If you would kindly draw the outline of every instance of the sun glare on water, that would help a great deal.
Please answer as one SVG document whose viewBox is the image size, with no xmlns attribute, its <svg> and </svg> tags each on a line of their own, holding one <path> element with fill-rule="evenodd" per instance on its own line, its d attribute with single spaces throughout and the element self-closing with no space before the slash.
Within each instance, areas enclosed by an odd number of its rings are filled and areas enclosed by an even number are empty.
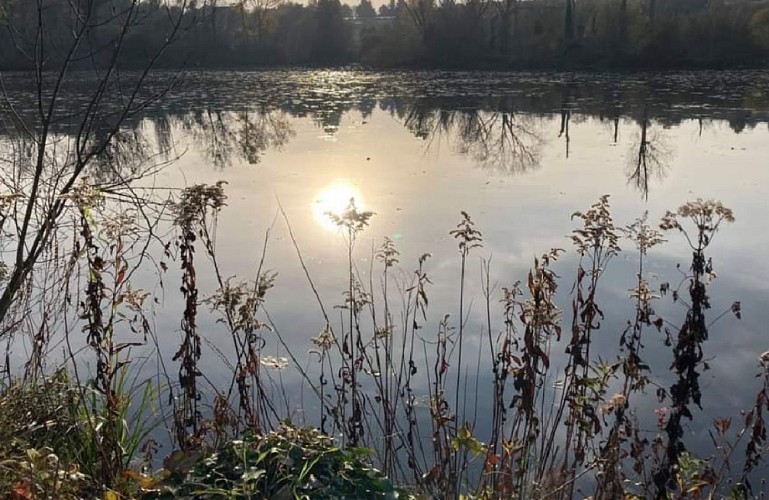
<svg viewBox="0 0 769 500">
<path fill-rule="evenodd" d="M 348 180 L 342 179 L 338 179 L 325 187 L 317 193 L 314 199 L 312 207 L 314 219 L 324 228 L 330 231 L 336 231 L 339 229 L 329 216 L 329 214 L 341 215 L 346 211 L 349 206 L 351 198 L 354 198 L 357 210 L 365 210 L 365 204 L 360 193 Z"/>
</svg>

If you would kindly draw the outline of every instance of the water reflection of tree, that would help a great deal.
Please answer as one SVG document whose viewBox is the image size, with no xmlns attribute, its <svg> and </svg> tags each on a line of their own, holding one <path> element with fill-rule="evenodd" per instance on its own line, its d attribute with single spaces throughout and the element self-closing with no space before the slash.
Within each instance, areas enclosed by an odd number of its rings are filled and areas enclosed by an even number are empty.
<svg viewBox="0 0 769 500">
<path fill-rule="evenodd" d="M 164 145 L 160 145 L 156 150 L 151 146 L 140 129 L 136 128 L 122 130 L 106 143 L 103 153 L 94 159 L 94 171 L 93 176 L 103 183 L 122 182 L 125 177 L 135 177 L 149 175 L 164 163 L 161 159 L 169 150 L 163 149 Z"/>
<path fill-rule="evenodd" d="M 405 126 L 416 136 L 426 140 L 432 145 L 444 140 L 455 147 L 458 152 L 470 156 L 486 167 L 509 173 L 524 172 L 539 166 L 539 157 L 542 141 L 531 116 L 522 116 L 509 112 L 488 112 L 475 109 L 449 110 L 432 108 L 417 105 L 411 108 L 405 118 Z"/>
<path fill-rule="evenodd" d="M 571 85 L 567 85 L 562 90 L 560 126 L 558 137 L 565 139 L 565 155 L 568 160 L 570 153 L 570 126 L 572 111 L 574 105 L 573 94 Z"/>
<path fill-rule="evenodd" d="M 651 130 L 651 123 L 645 110 L 642 118 L 639 122 L 639 133 L 637 141 L 633 143 L 628 158 L 628 183 L 635 187 L 645 199 L 648 199 L 651 178 L 663 179 L 667 169 L 667 162 L 671 156 L 671 152 L 665 141 L 664 137 L 655 130 Z"/>
<path fill-rule="evenodd" d="M 539 165 L 539 151 L 542 141 L 534 130 L 533 124 L 530 118 L 521 118 L 509 113 L 492 113 L 486 117 L 478 114 L 477 119 L 471 122 L 470 127 L 463 129 L 460 138 L 460 151 L 469 154 L 481 163 L 497 170 L 511 172 L 524 172 Z"/>
<path fill-rule="evenodd" d="M 260 163 L 261 154 L 269 149 L 278 149 L 284 146 L 295 133 L 291 127 L 287 115 L 283 112 L 264 109 L 257 111 L 246 111 L 235 113 L 209 110 L 203 112 L 191 113 L 181 118 L 182 127 L 203 150 L 207 159 L 217 168 L 223 168 L 231 164 L 235 154 L 250 164 Z"/>
<path fill-rule="evenodd" d="M 94 126 L 92 136 L 87 142 L 93 150 L 98 144 L 101 151 L 93 156 L 88 178 L 92 182 L 97 182 L 106 189 L 111 189 L 118 185 L 123 186 L 153 174 L 166 163 L 168 150 L 164 149 L 162 144 L 157 147 L 151 145 L 140 128 L 126 127 L 116 132 L 107 128 Z M 34 168 L 35 140 L 27 134 L 8 131 L 7 135 L 0 135 L 0 186 L 13 193 L 22 176 L 33 174 Z M 64 145 L 69 138 L 65 135 L 51 134 L 50 141 L 56 146 L 46 158 L 52 168 L 59 168 L 66 173 L 71 173 L 74 168 L 65 166 L 77 161 L 77 153 Z M 50 184 L 57 186 L 61 179 L 53 179 Z"/>
<path fill-rule="evenodd" d="M 238 114 L 236 118 L 239 128 L 237 138 L 238 148 L 245 160 L 250 164 L 259 164 L 261 154 L 268 149 L 278 149 L 284 146 L 294 134 L 286 117 L 283 113 L 269 112 L 251 113 L 246 112 Z"/>
<path fill-rule="evenodd" d="M 231 163 L 232 147 L 232 134 L 225 118 L 226 114 L 221 111 L 214 111 L 210 109 L 204 110 L 198 110 L 181 118 L 181 122 L 184 129 L 193 139 L 196 145 L 203 149 L 206 159 L 219 169 Z"/>
</svg>

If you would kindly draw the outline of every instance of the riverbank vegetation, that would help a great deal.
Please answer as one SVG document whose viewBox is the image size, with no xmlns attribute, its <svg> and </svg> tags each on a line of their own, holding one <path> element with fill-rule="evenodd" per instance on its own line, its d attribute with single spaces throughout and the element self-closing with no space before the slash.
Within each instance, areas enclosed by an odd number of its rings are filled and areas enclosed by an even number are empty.
<svg viewBox="0 0 769 500">
<path fill-rule="evenodd" d="M 106 63 L 106 42 L 120 29 L 125 13 L 131 11 L 130 28 L 120 55 L 123 66 L 140 67 L 167 41 L 167 34 L 176 22 L 184 37 L 163 53 L 158 64 L 173 67 L 235 67 L 293 65 L 340 65 L 356 63 L 377 67 L 400 67 L 482 69 L 541 68 L 584 69 L 765 67 L 769 56 L 769 3 L 749 0 L 590 0 L 577 3 L 572 0 L 471 0 L 464 2 L 429 0 L 392 0 L 377 9 L 367 0 L 351 6 L 336 0 L 320 0 L 306 4 L 277 0 L 245 0 L 217 3 L 88 0 L 94 28 L 90 42 L 98 51 L 75 65 L 87 67 Z M 34 65 L 35 19 L 22 1 L 2 0 L 0 10 L 0 69 L 31 69 Z M 48 44 L 67 37 L 68 24 L 60 22 L 68 2 L 46 0 L 44 13 Z M 47 58 L 61 57 L 52 45 L 42 48 Z"/>
<path fill-rule="evenodd" d="M 79 227 L 70 250 L 57 249 L 77 270 L 68 276 L 75 301 L 64 299 L 61 315 L 70 316 L 77 309 L 73 324 L 45 336 L 25 331 L 24 322 L 4 331 L 9 344 L 32 333 L 36 352 L 17 373 L 8 364 L 0 398 L 0 487 L 14 498 L 102 496 L 106 498 L 218 497 L 257 498 L 397 496 L 502 498 L 643 497 L 669 498 L 748 497 L 761 491 L 763 458 L 767 448 L 764 419 L 769 408 L 769 359 L 757 353 L 756 404 L 710 423 L 697 420 L 709 397 L 698 379 L 715 360 L 707 354 L 709 333 L 716 321 L 738 321 L 742 310 L 738 301 L 725 311 L 709 311 L 715 271 L 707 252 L 723 225 L 734 221 L 732 211 L 717 202 L 698 200 L 686 203 L 654 225 L 643 217 L 623 228 L 614 224 L 607 195 L 574 216 L 573 250 L 553 249 L 534 259 L 529 275 L 496 290 L 489 261 L 481 259 L 481 294 L 487 316 L 481 333 L 466 330 L 470 262 L 483 248 L 483 234 L 467 212 L 449 234 L 458 246 L 457 315 L 440 310 L 441 321 L 431 322 L 430 290 L 444 285 L 430 280 L 430 254 L 420 256 L 411 273 L 399 273 L 402 258 L 394 242 L 386 238 L 374 255 L 379 279 L 365 284 L 356 263 L 357 242 L 375 214 L 357 209 L 352 199 L 346 212 L 329 215 L 347 242 L 347 285 L 337 321 L 317 295 L 326 323 L 301 352 L 290 348 L 264 307 L 278 279 L 261 261 L 253 282 L 222 277 L 216 250 L 216 221 L 227 202 L 224 184 L 188 187 L 166 205 L 173 230 L 159 247 L 162 270 L 172 261 L 181 267 L 181 337 L 174 359 L 158 359 L 159 376 L 137 378 L 147 357 L 131 355 L 135 348 L 157 346 L 157 335 L 147 319 L 152 301 L 148 292 L 133 288 L 132 249 L 142 248 L 141 222 L 103 209 L 108 201 L 95 190 L 82 185 L 67 204 Z M 626 245 L 639 270 L 628 299 L 635 312 L 620 332 L 604 330 L 614 312 L 601 306 L 601 282 Z M 649 255 L 670 238 L 687 244 L 693 257 L 680 283 L 652 285 L 645 267 Z M 225 386 L 212 385 L 199 361 L 204 351 L 221 352 L 200 326 L 211 313 L 229 333 L 235 357 L 227 360 L 232 380 Z M 288 390 L 275 373 L 292 369 L 310 395 L 298 427 L 292 424 Z M 691 449 L 690 427 L 710 427 L 713 453 L 696 455 Z M 649 343 L 668 346 L 672 363 L 668 367 L 644 354 Z M 66 357 L 58 363 L 39 357 L 63 334 Z M 662 299 L 681 304 L 679 317 L 661 318 L 654 307 Z M 577 260 L 572 276 L 557 276 L 553 266 L 571 253 Z M 199 281 L 202 268 L 214 273 L 218 289 L 201 294 Z M 477 387 L 484 371 L 491 371 L 489 402 L 480 401 Z M 475 360 L 463 354 L 471 337 L 482 345 Z M 294 244 L 310 288 L 316 290 L 299 245 Z M 565 287 L 571 304 L 564 312 L 555 303 Z M 595 354 L 608 343 L 617 346 L 611 359 Z M 491 413 L 480 428 L 478 408 L 490 403 Z M 285 359 L 264 354 L 275 344 L 286 350 Z M 170 441 L 162 450 L 155 438 L 167 428 Z M 503 317 L 493 317 L 494 303 L 502 303 Z"/>
</svg>

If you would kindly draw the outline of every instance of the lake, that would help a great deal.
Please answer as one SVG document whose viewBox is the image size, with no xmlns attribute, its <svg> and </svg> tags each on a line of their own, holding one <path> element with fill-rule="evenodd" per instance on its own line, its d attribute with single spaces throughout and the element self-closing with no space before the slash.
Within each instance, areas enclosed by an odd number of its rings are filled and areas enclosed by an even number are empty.
<svg viewBox="0 0 769 500">
<path fill-rule="evenodd" d="M 501 289 L 525 280 L 535 258 L 555 247 L 568 250 L 552 267 L 561 278 L 558 299 L 565 326 L 571 323 L 570 291 L 579 261 L 569 236 L 579 223 L 570 217 L 608 193 L 616 226 L 626 226 L 647 211 L 654 227 L 666 211 L 698 198 L 717 199 L 734 211 L 736 222 L 723 225 L 707 251 L 717 275 L 710 286 L 710 334 L 702 349 L 709 368 L 700 375 L 703 408 L 687 426 L 686 445 L 707 456 L 710 444 L 705 428 L 718 416 L 736 416 L 751 405 L 759 387 L 759 355 L 769 349 L 769 268 L 764 252 L 769 246 L 769 72 L 708 72 L 645 74 L 393 72 L 314 70 L 251 72 L 193 72 L 183 75 L 164 99 L 125 122 L 123 149 L 164 164 L 157 174 L 141 183 L 174 188 L 226 180 L 227 205 L 219 216 L 215 242 L 222 275 L 253 280 L 265 247 L 264 268 L 278 273 L 260 317 L 274 329 L 264 333 L 263 355 L 290 358 L 287 347 L 313 381 L 319 376 L 319 364 L 310 339 L 321 332 L 326 320 L 307 278 L 308 274 L 335 329 L 348 320 L 340 306 L 349 284 L 347 242 L 327 213 L 342 213 L 352 197 L 359 209 L 376 212 L 356 239 L 353 258 L 361 284 L 381 298 L 382 265 L 374 254 L 388 236 L 400 253 L 389 292 L 395 337 L 405 321 L 403 302 L 410 281 L 423 253 L 432 254 L 425 264 L 429 305 L 421 325 L 417 364 L 422 371 L 443 318 L 456 329 L 460 318 L 460 251 L 452 234 L 465 211 L 483 234 L 482 246 L 471 250 L 467 260 L 463 302 L 463 366 L 471 374 L 459 384 L 474 409 L 479 439 L 486 440 L 493 380 L 488 355 L 488 317 L 493 337 L 504 329 Z M 605 316 L 593 336 L 594 358 L 615 361 L 620 337 L 636 308 L 629 291 L 636 282 L 638 255 L 633 243 L 623 239 L 621 253 L 607 266 L 597 297 Z M 172 264 L 160 288 L 155 266 L 146 265 L 138 279 L 159 298 L 152 314 L 154 331 L 172 379 L 177 368 L 170 359 L 178 347 L 183 298 L 177 293 L 178 265 Z M 280 403 L 282 415 L 317 425 L 319 402 L 295 367 L 265 368 L 272 378 L 268 390 Z M 229 332 L 201 305 L 200 332 L 206 339 L 200 366 L 213 388 L 227 387 L 231 374 L 226 362 L 233 357 Z M 656 291 L 663 282 L 677 287 L 693 256 L 682 235 L 668 231 L 665 244 L 650 250 L 644 276 Z M 646 329 L 643 358 L 653 367 L 652 383 L 670 388 L 672 354 L 662 331 Z M 655 311 L 672 325 L 681 325 L 686 314 L 685 301 L 674 302 L 669 294 L 654 301 Z M 6 77 L 10 98 L 23 115 L 32 113 L 23 75 Z M 652 388 L 637 406 L 640 419 L 652 434 L 659 406 Z M 201 298 L 212 296 L 218 287 L 199 249 Z M 487 315 L 481 259 L 490 261 L 491 293 Z M 552 344 L 551 364 L 565 358 L 566 339 Z M 73 110 L 82 104 L 82 84 L 67 89 Z M 161 89 L 174 75 L 157 74 L 146 92 Z M 426 378 L 413 387 L 418 402 L 428 394 Z M 742 320 L 726 313 L 737 300 L 741 303 Z M 61 137 L 73 133 L 64 121 L 54 128 Z M 15 348 L 21 357 L 24 341 Z"/>
</svg>

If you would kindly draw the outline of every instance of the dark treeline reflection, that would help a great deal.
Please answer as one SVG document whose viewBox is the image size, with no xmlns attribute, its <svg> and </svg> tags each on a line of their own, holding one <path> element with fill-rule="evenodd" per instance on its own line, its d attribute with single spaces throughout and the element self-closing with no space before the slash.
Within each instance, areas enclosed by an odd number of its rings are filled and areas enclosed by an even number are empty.
<svg viewBox="0 0 769 500">
<path fill-rule="evenodd" d="M 252 165 L 259 163 L 262 153 L 268 150 L 282 148 L 294 134 L 285 112 L 265 108 L 238 112 L 226 112 L 209 109 L 179 115 L 162 115 L 151 118 L 155 125 L 157 141 L 163 151 L 171 151 L 174 143 L 173 130 L 178 126 L 204 152 L 207 159 L 216 169 L 228 166 L 236 157 Z"/>
<path fill-rule="evenodd" d="M 463 109 L 455 110 L 443 108 L 433 105 L 428 101 L 423 100 L 411 103 L 403 123 L 414 135 L 427 141 L 429 145 L 436 143 L 446 143 L 452 145 L 456 151 L 470 156 L 479 164 L 497 171 L 513 173 L 524 172 L 538 166 L 539 149 L 543 140 L 537 131 L 539 121 L 529 114 L 517 114 L 511 111 L 497 110 Z"/>
<path fill-rule="evenodd" d="M 561 67 L 686 67 L 763 66 L 769 55 L 769 7 L 765 1 L 745 0 L 501 0 L 391 0 L 375 10 L 370 0 L 355 0 L 349 5 L 339 0 L 316 0 L 306 3 L 287 0 L 223 0 L 216 3 L 190 2 L 181 27 L 187 34 L 167 51 L 160 63 L 167 66 L 230 67 L 250 65 L 342 64 L 356 62 L 377 66 L 419 66 L 460 68 Z M 142 66 L 164 41 L 181 1 L 142 0 L 131 22 L 132 28 L 122 51 L 122 63 L 129 66 Z M 23 0 L 0 0 L 0 33 L 0 69 L 31 67 L 37 21 Z M 91 53 L 79 62 L 87 67 L 107 57 L 106 42 L 120 29 L 121 15 L 134 0 L 96 0 L 89 4 L 95 28 L 89 47 Z M 57 45 L 68 39 L 67 0 L 41 0 L 48 35 L 45 53 L 55 57 Z"/>
<path fill-rule="evenodd" d="M 631 130 L 634 138 L 626 160 L 628 181 L 646 197 L 650 179 L 663 177 L 671 152 L 665 140 L 665 129 L 696 119 L 702 129 L 713 123 L 726 123 L 735 133 L 769 124 L 769 72 L 681 73 L 639 77 L 487 73 L 483 74 L 434 72 L 398 73 L 323 71 L 248 72 L 190 73 L 179 78 L 165 101 L 125 120 L 123 132 L 107 150 L 102 161 L 114 165 L 136 165 L 153 155 L 174 155 L 176 145 L 185 135 L 215 168 L 225 168 L 236 160 L 256 165 L 264 152 L 285 147 L 295 134 L 291 118 L 309 119 L 328 134 L 335 134 L 346 114 L 354 112 L 366 120 L 377 110 L 390 115 L 416 137 L 425 141 L 426 147 L 451 147 L 454 152 L 467 155 L 482 166 L 499 172 L 522 173 L 539 167 L 541 147 L 547 142 L 562 142 L 567 159 L 575 140 L 572 133 L 574 124 L 590 119 L 606 123 L 616 144 L 620 129 Z M 26 123 L 35 123 L 35 110 L 24 106 L 26 89 L 24 74 L 5 78 L 8 100 Z M 67 100 L 76 116 L 80 100 L 77 79 Z M 68 120 L 53 124 L 54 134 L 73 134 Z M 15 117 L 3 109 L 4 134 L 9 137 Z M 172 76 L 160 74 L 157 80 L 165 86 Z M 153 81 L 146 90 L 152 93 Z"/>
</svg>

